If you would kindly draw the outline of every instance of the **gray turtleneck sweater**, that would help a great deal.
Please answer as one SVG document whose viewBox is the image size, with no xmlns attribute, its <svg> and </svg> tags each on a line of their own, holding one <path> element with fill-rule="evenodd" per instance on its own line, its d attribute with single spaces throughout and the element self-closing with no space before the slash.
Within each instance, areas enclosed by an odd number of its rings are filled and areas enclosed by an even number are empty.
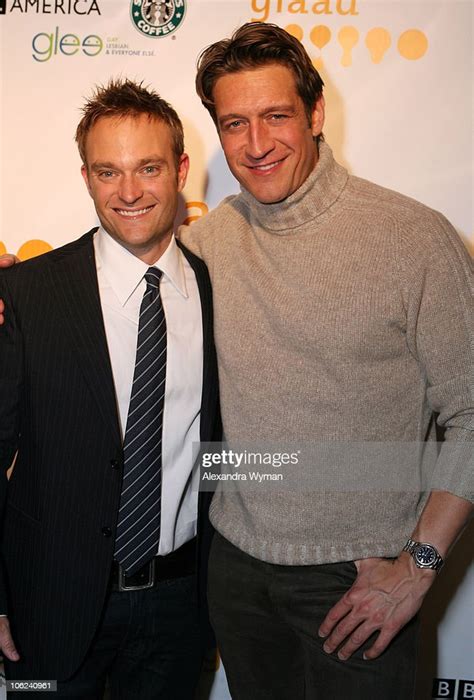
<svg viewBox="0 0 474 700">
<path fill-rule="evenodd" d="M 335 442 L 415 443 L 432 436 L 432 411 L 439 413 L 438 423 L 446 428 L 446 439 L 428 488 L 439 488 L 470 499 L 473 493 L 474 389 L 473 364 L 473 269 L 471 260 L 452 226 L 442 215 L 406 197 L 350 175 L 335 162 L 330 147 L 323 143 L 315 170 L 297 191 L 282 203 L 263 205 L 246 192 L 228 198 L 206 217 L 180 232 L 181 241 L 208 264 L 214 291 L 216 344 L 218 353 L 224 432 L 230 443 Z M 422 494 L 407 488 L 401 473 L 400 488 L 388 491 L 373 475 L 374 488 L 353 493 L 343 488 L 348 478 L 343 469 L 332 477 L 330 489 L 312 493 L 266 489 L 216 492 L 211 508 L 211 519 L 217 530 L 242 550 L 262 560 L 291 566 L 398 554 L 419 517 L 424 501 Z"/>
</svg>

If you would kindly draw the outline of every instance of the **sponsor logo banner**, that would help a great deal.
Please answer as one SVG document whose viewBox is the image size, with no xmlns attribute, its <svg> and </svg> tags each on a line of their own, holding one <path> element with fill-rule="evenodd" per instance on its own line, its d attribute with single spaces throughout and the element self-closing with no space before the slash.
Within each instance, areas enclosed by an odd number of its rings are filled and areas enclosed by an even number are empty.
<svg viewBox="0 0 474 700">
<path fill-rule="evenodd" d="M 0 14 L 6 14 L 8 5 L 8 13 L 20 14 L 46 14 L 69 15 L 88 15 L 92 14 L 101 15 L 99 0 L 9 0 L 0 0 Z"/>
<path fill-rule="evenodd" d="M 154 38 L 163 37 L 175 32 L 181 24 L 184 18 L 186 7 L 185 0 L 169 0 L 165 1 L 151 0 L 131 0 L 131 6 L 130 10 L 132 22 L 137 30 L 143 35 Z"/>
</svg>

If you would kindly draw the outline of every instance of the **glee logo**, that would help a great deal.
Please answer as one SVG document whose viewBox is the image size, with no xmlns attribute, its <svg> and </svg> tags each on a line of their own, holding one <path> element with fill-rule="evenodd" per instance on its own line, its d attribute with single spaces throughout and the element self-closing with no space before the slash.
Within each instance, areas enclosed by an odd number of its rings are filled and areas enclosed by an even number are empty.
<svg viewBox="0 0 474 700">
<path fill-rule="evenodd" d="M 59 27 L 56 27 L 54 33 L 48 33 L 44 32 L 36 34 L 32 40 L 33 58 L 39 62 L 45 62 L 51 59 L 52 55 L 62 54 L 66 56 L 71 56 L 80 53 L 90 57 L 96 56 L 103 50 L 103 41 L 99 36 L 90 34 L 81 39 L 76 34 L 68 33 L 60 36 L 59 31 Z"/>
</svg>

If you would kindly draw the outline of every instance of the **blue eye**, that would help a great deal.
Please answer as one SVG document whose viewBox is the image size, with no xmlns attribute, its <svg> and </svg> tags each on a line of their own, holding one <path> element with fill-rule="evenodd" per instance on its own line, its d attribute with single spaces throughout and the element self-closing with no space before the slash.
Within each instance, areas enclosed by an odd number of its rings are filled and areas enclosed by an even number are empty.
<svg viewBox="0 0 474 700">
<path fill-rule="evenodd" d="M 223 128 L 225 130 L 231 130 L 236 129 L 242 125 L 244 121 L 240 120 L 237 120 L 237 119 L 232 121 L 225 124 Z"/>
</svg>

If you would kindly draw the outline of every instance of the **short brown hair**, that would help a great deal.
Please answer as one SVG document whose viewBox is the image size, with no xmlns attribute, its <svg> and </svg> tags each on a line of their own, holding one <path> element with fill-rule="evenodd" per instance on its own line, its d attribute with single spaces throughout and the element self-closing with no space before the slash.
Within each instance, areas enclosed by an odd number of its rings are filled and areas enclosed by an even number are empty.
<svg viewBox="0 0 474 700">
<path fill-rule="evenodd" d="M 134 82 L 128 79 L 111 79 L 106 86 L 96 86 L 93 94 L 86 102 L 82 110 L 83 116 L 76 129 L 75 138 L 82 161 L 86 165 L 85 146 L 88 133 L 99 118 L 104 117 L 116 117 L 137 116 L 144 114 L 156 119 L 160 120 L 169 126 L 171 133 L 174 152 L 177 164 L 184 151 L 184 139 L 183 128 L 180 118 L 172 106 L 159 96 L 157 92 L 143 85 L 143 81 L 139 83 Z"/>
<path fill-rule="evenodd" d="M 303 46 L 297 39 L 275 24 L 256 22 L 251 22 L 243 25 L 235 31 L 230 39 L 224 39 L 213 44 L 203 50 L 198 59 L 198 70 L 196 78 L 196 90 L 203 104 L 209 112 L 217 127 L 217 120 L 213 92 L 216 81 L 221 77 L 228 74 L 256 68 L 273 63 L 281 64 L 290 69 L 294 75 L 297 92 L 303 102 L 306 114 L 310 123 L 315 103 L 322 95 L 324 83 Z"/>
</svg>

